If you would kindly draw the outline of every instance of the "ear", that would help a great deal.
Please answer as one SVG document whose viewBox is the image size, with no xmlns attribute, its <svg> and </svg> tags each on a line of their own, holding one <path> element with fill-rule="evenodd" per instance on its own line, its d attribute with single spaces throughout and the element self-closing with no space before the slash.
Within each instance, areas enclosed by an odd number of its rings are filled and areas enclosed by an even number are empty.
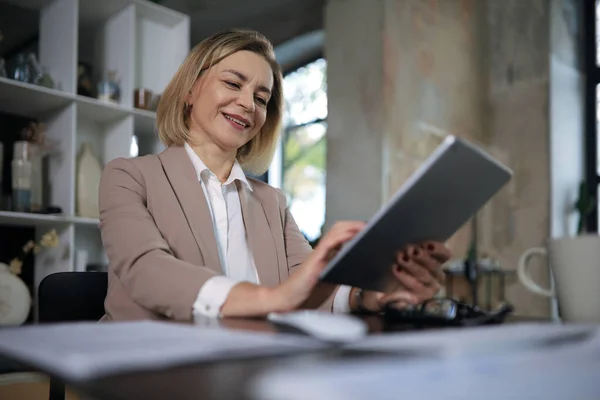
<svg viewBox="0 0 600 400">
<path fill-rule="evenodd" d="M 196 97 L 198 90 L 200 86 L 200 79 L 196 79 L 196 80 L 188 92 L 188 93 L 185 98 L 185 102 L 190 105 L 193 105 L 194 100 Z"/>
<path fill-rule="evenodd" d="M 185 97 L 185 104 L 192 105 L 194 97 L 192 93 L 193 93 L 193 88 L 192 88 Z"/>
</svg>

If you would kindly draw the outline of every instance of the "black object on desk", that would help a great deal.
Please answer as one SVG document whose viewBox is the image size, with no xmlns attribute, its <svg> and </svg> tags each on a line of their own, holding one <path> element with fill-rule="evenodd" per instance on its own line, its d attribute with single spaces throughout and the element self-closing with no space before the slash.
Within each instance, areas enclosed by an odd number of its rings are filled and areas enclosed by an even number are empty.
<svg viewBox="0 0 600 400">
<path fill-rule="evenodd" d="M 452 326 L 476 326 L 502 323 L 508 315 L 514 311 L 514 307 L 509 304 L 505 304 L 496 310 L 491 312 L 485 312 L 478 307 L 469 305 L 455 300 L 446 298 L 439 299 L 435 298 L 411 307 L 401 308 L 402 309 L 391 306 L 386 307 L 384 311 L 384 318 L 386 323 L 414 325 L 416 327 L 426 327 L 433 326 L 437 327 Z"/>
</svg>

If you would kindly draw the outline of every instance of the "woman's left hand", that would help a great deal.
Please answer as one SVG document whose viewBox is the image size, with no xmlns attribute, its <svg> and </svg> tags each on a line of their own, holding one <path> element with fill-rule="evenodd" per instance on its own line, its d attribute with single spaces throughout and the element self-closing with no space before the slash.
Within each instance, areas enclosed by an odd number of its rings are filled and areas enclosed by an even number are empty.
<svg viewBox="0 0 600 400">
<path fill-rule="evenodd" d="M 442 265 L 450 258 L 451 254 L 447 247 L 442 243 L 436 242 L 425 242 L 419 246 L 409 245 L 405 250 L 398 253 L 397 262 L 392 266 L 394 275 L 397 279 L 398 288 L 390 293 L 367 291 L 363 292 L 363 306 L 371 311 L 380 311 L 386 304 L 393 303 L 398 307 L 419 303 L 429 299 L 436 295 L 445 282 L 445 276 L 442 270 Z"/>
</svg>

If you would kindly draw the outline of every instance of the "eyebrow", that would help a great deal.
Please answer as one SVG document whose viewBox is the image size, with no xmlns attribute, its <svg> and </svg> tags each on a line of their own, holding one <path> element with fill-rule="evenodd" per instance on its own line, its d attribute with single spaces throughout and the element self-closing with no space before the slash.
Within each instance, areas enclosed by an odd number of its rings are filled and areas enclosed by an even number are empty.
<svg viewBox="0 0 600 400">
<path fill-rule="evenodd" d="M 247 82 L 248 80 L 247 76 L 238 71 L 230 69 L 224 71 L 232 74 L 236 76 L 243 82 Z M 262 86 L 258 86 L 258 91 L 267 92 L 265 93 L 271 94 L 271 90 L 265 86 L 260 85 Z"/>
</svg>

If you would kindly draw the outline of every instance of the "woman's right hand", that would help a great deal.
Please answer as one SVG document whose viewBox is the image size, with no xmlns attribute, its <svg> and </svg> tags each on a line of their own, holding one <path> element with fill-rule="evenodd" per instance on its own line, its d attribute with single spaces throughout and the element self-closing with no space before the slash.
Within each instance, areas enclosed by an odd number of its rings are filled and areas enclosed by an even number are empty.
<svg viewBox="0 0 600 400">
<path fill-rule="evenodd" d="M 231 289 L 225 302 L 221 308 L 221 315 L 225 317 L 249 317 L 264 316 L 271 312 L 286 312 L 301 308 L 316 308 L 324 301 L 336 286 L 319 284 L 319 275 L 336 253 L 341 249 L 342 245 L 351 239 L 365 226 L 365 222 L 353 221 L 337 222 L 320 240 L 319 243 L 304 262 L 294 270 L 287 280 L 275 287 L 268 287 L 245 282 L 238 283 Z"/>
<path fill-rule="evenodd" d="M 364 228 L 366 222 L 358 221 L 342 221 L 336 223 L 320 240 L 318 244 L 307 259 L 293 271 L 289 278 L 274 289 L 273 295 L 278 309 L 273 311 L 283 312 L 290 311 L 304 306 L 311 307 L 311 306 L 318 307 L 327 296 L 319 296 L 315 293 L 315 289 L 319 283 L 319 276 L 329 262 L 341 248 L 343 244 L 349 241 L 359 232 Z M 320 298 L 311 299 L 311 296 Z"/>
</svg>

